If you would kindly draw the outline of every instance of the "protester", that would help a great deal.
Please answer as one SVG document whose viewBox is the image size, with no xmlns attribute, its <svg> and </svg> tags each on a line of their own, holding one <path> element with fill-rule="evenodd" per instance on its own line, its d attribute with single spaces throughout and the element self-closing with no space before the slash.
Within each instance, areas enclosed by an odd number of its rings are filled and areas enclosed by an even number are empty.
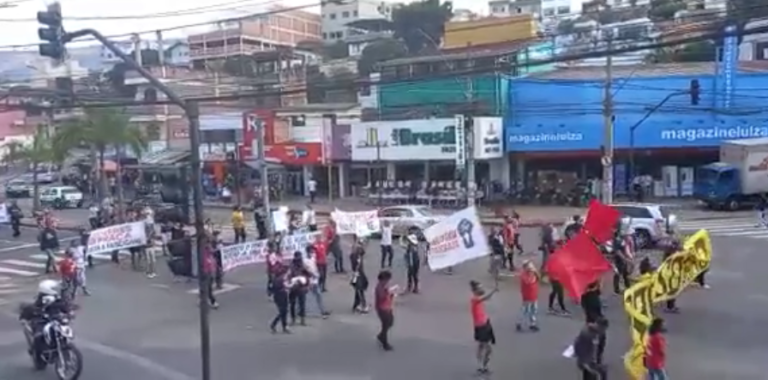
<svg viewBox="0 0 768 380">
<path fill-rule="evenodd" d="M 600 287 L 600 281 L 596 281 L 590 284 L 589 284 L 585 292 L 581 297 L 581 305 L 585 315 L 587 322 L 595 322 L 602 318 L 603 318 L 602 309 L 602 305 Z"/>
<path fill-rule="evenodd" d="M 75 264 L 75 276 L 76 286 L 83 290 L 82 291 L 84 295 L 91 295 L 87 287 L 87 280 L 86 269 L 87 263 L 85 250 L 85 246 L 82 245 L 79 240 L 72 240 L 68 252 L 70 252 Z"/>
<path fill-rule="evenodd" d="M 282 262 L 282 258 L 274 243 L 269 242 L 273 244 L 268 244 L 268 253 L 266 262 L 267 278 L 267 297 L 274 297 L 274 286 L 279 285 L 274 282 L 278 280 L 278 276 L 286 271 Z"/>
<path fill-rule="evenodd" d="M 156 261 L 158 255 L 162 255 L 163 249 L 163 242 L 161 236 L 155 236 L 149 241 L 149 245 L 144 251 L 145 273 L 148 278 L 152 279 L 156 277 Z"/>
<path fill-rule="evenodd" d="M 380 242 L 381 248 L 381 268 L 391 268 L 393 260 L 393 255 L 392 236 L 393 228 L 390 222 L 384 220 L 381 225 L 381 238 Z"/>
<path fill-rule="evenodd" d="M 97 204 L 93 203 L 89 208 L 89 224 L 91 228 L 92 229 L 96 229 L 100 228 L 101 225 L 100 214 L 101 211 Z"/>
<path fill-rule="evenodd" d="M 222 261 L 221 251 L 224 246 L 224 243 L 221 237 L 220 231 L 214 230 L 211 235 L 212 237 L 212 245 L 214 249 L 213 254 L 216 262 L 215 285 L 217 289 L 222 289 L 224 280 L 223 259 Z"/>
<path fill-rule="evenodd" d="M 328 245 L 329 250 L 332 255 L 334 259 L 334 272 L 338 274 L 345 273 L 344 267 L 343 254 L 341 247 L 340 239 L 337 233 L 336 228 L 335 222 L 331 221 L 325 228 L 325 235 L 326 241 Z"/>
<path fill-rule="evenodd" d="M 486 292 L 480 283 L 474 280 L 470 282 L 470 287 L 472 294 L 470 301 L 470 307 L 474 329 L 474 339 L 477 344 L 476 358 L 478 365 L 477 373 L 484 374 L 491 372 L 488 367 L 492 353 L 492 347 L 496 342 L 494 331 L 489 318 L 485 310 L 484 303 L 492 297 L 498 290 L 498 282 L 491 292 Z"/>
<path fill-rule="evenodd" d="M 309 275 L 305 267 L 302 253 L 297 251 L 294 255 L 288 275 L 288 279 L 290 286 L 288 295 L 289 297 L 289 308 L 291 321 L 291 325 L 295 325 L 298 315 L 301 326 L 306 326 L 306 296 L 309 284 Z"/>
<path fill-rule="evenodd" d="M 405 253 L 405 259 L 407 274 L 407 287 L 406 291 L 411 293 L 418 294 L 420 290 L 419 273 L 421 266 L 421 259 L 419 249 L 419 240 L 417 236 L 413 234 L 409 234 L 406 238 L 407 239 Z"/>
<path fill-rule="evenodd" d="M 7 210 L 8 215 L 10 220 L 10 224 L 13 232 L 13 237 L 16 238 L 21 235 L 20 225 L 21 227 L 21 220 L 23 217 L 23 213 L 18 205 L 15 200 L 12 201 Z"/>
<path fill-rule="evenodd" d="M 664 334 L 666 331 L 663 318 L 654 318 L 648 330 L 648 336 L 646 341 L 644 361 L 645 366 L 648 373 L 648 380 L 666 380 L 667 376 L 665 371 L 667 346 Z"/>
<path fill-rule="evenodd" d="M 314 255 L 315 262 L 317 266 L 318 276 L 318 285 L 321 292 L 326 292 L 327 268 L 327 245 L 322 235 L 323 234 L 318 234 L 315 241 L 313 245 Z"/>
<path fill-rule="evenodd" d="M 234 243 L 236 244 L 246 242 L 245 220 L 243 212 L 240 206 L 235 206 L 232 213 L 231 218 L 232 227 L 234 232 Z"/>
<path fill-rule="evenodd" d="M 203 273 L 205 284 L 207 288 L 208 297 L 208 301 L 211 307 L 215 309 L 219 306 L 214 293 L 214 287 L 216 268 L 216 263 L 213 252 L 214 248 L 211 242 L 206 242 L 203 251 Z"/>
<path fill-rule="evenodd" d="M 505 256 L 505 265 L 510 271 L 515 272 L 515 267 L 514 262 L 515 250 L 519 248 L 519 253 L 523 253 L 519 240 L 519 217 L 515 213 L 514 215 L 506 217 L 505 223 L 502 231 L 502 235 L 505 246 L 506 255 Z"/>
<path fill-rule="evenodd" d="M 368 289 L 369 283 L 364 267 L 364 258 L 365 252 L 362 239 L 358 239 L 356 244 L 350 257 L 350 261 L 353 273 L 350 283 L 354 291 L 354 298 L 352 308 L 354 312 L 365 314 L 369 311 L 365 293 Z"/>
<path fill-rule="evenodd" d="M 505 267 L 506 263 L 505 257 L 506 251 L 503 236 L 499 227 L 493 227 L 488 237 L 488 241 L 491 251 L 491 259 L 489 271 L 492 274 L 497 275 L 500 268 Z"/>
<path fill-rule="evenodd" d="M 679 241 L 675 240 L 665 248 L 663 254 L 663 260 L 665 260 L 681 250 L 681 245 Z M 670 313 L 679 313 L 680 311 L 677 306 L 675 297 L 667 300 L 665 306 L 665 312 Z"/>
<path fill-rule="evenodd" d="M 581 216 L 575 214 L 571 219 L 571 220 L 566 223 L 563 234 L 565 239 L 569 240 L 575 237 L 582 229 L 583 225 Z"/>
<path fill-rule="evenodd" d="M 317 232 L 317 223 L 316 214 L 314 210 L 311 205 L 312 204 L 307 204 L 306 207 L 305 216 L 303 222 L 307 225 L 309 232 Z"/>
<path fill-rule="evenodd" d="M 625 290 L 631 286 L 630 269 L 634 260 L 634 243 L 631 229 L 619 222 L 614 238 L 611 245 L 612 249 L 611 255 L 614 267 L 613 282 L 613 290 L 616 295 L 622 295 L 621 285 L 623 285 Z"/>
<path fill-rule="evenodd" d="M 537 324 L 537 306 L 539 287 L 539 275 L 532 261 L 527 261 L 523 263 L 523 270 L 520 276 L 520 288 L 522 303 L 520 314 L 516 327 L 516 331 L 521 332 L 526 325 L 532 332 L 538 332 L 539 328 Z"/>
<path fill-rule="evenodd" d="M 283 333 L 290 333 L 287 323 L 289 299 L 288 293 L 290 288 L 289 284 L 287 284 L 287 277 L 288 269 L 281 266 L 275 272 L 272 278 L 271 287 L 272 298 L 277 308 L 277 314 L 270 324 L 270 328 L 273 333 L 277 332 L 276 328 L 278 323 L 280 323 L 282 328 Z"/>
<path fill-rule="evenodd" d="M 601 318 L 597 321 L 588 321 L 575 340 L 573 346 L 574 355 L 577 362 L 577 367 L 580 371 L 582 375 L 582 380 L 602 380 L 606 378 L 605 367 L 599 364 L 597 360 L 598 343 L 602 329 L 607 328 L 607 320 Z"/>
<path fill-rule="evenodd" d="M 309 276 L 309 293 L 311 293 L 314 299 L 320 314 L 323 318 L 327 318 L 331 314 L 325 309 L 322 292 L 319 281 L 320 275 L 317 262 L 317 255 L 315 245 L 309 245 L 306 249 L 306 256 L 303 260 L 303 265 Z"/>
<path fill-rule="evenodd" d="M 52 272 L 56 273 L 57 270 L 56 265 L 56 260 L 54 252 L 60 248 L 57 232 L 53 226 L 51 219 L 46 219 L 40 232 L 38 238 L 39 246 L 40 250 L 46 254 L 47 258 L 45 268 L 45 273 L 47 274 Z"/>
<path fill-rule="evenodd" d="M 389 285 L 393 274 L 386 270 L 382 270 L 377 277 L 378 281 L 375 290 L 375 308 L 381 325 L 379 334 L 377 334 L 377 339 L 381 346 L 386 351 L 391 351 L 393 348 L 389 342 L 389 330 L 393 327 L 394 321 L 393 307 L 394 299 L 397 289 L 397 285 Z"/>
<path fill-rule="evenodd" d="M 77 276 L 76 265 L 72 251 L 66 250 L 63 259 L 58 262 L 58 272 L 61 278 L 63 287 L 62 290 L 62 294 L 69 302 L 75 299 L 77 291 Z"/>
<path fill-rule="evenodd" d="M 268 236 L 266 222 L 265 218 L 259 210 L 254 210 L 254 220 L 258 235 L 258 239 L 261 240 L 266 239 Z"/>
</svg>

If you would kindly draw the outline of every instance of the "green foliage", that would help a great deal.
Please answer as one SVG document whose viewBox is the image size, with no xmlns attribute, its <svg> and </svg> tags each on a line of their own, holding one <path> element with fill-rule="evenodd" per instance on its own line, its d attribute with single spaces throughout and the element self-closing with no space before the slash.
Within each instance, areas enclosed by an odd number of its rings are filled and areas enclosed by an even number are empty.
<svg viewBox="0 0 768 380">
<path fill-rule="evenodd" d="M 681 10 L 686 9 L 686 5 L 684 1 L 680 0 L 652 0 L 650 8 L 648 12 L 648 17 L 655 21 L 664 21 L 673 20 L 676 13 Z"/>
<path fill-rule="evenodd" d="M 145 135 L 147 141 L 156 141 L 161 139 L 161 125 L 157 122 L 153 121 L 145 126 L 146 137 Z"/>
<path fill-rule="evenodd" d="M 364 48 L 358 63 L 358 72 L 361 77 L 367 77 L 370 73 L 374 72 L 378 63 L 394 59 L 401 58 L 407 55 L 407 49 L 404 43 L 395 39 L 382 39 L 371 43 Z"/>
<path fill-rule="evenodd" d="M 420 52 L 427 47 L 431 47 L 440 46 L 444 32 L 444 25 L 452 16 L 452 5 L 449 1 L 440 5 L 440 0 L 423 0 L 401 5 L 393 10 L 392 17 L 395 38 L 399 39 L 403 41 L 409 53 L 416 54 Z"/>
<path fill-rule="evenodd" d="M 122 149 L 125 145 L 137 155 L 141 155 L 147 148 L 147 140 L 139 127 L 130 123 L 130 118 L 121 109 L 111 108 L 92 108 L 86 110 L 83 118 L 67 123 L 59 128 L 59 133 L 55 135 L 56 145 L 65 149 L 71 149 L 84 146 L 93 146 L 102 153 L 108 146 Z"/>
</svg>

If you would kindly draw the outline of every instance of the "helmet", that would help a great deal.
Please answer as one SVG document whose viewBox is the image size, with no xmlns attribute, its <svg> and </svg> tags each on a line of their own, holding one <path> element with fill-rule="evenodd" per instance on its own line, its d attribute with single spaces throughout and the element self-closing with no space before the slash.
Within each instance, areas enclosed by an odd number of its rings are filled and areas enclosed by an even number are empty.
<svg viewBox="0 0 768 380">
<path fill-rule="evenodd" d="M 59 294 L 60 286 L 60 282 L 56 280 L 51 279 L 47 279 L 41 281 L 38 286 L 38 293 L 50 296 L 56 296 Z"/>
</svg>

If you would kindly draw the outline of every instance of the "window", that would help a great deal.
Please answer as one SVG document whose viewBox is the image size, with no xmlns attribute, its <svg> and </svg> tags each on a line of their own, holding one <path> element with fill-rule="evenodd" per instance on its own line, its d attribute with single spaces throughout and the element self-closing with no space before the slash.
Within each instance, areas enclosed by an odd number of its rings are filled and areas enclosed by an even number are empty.
<svg viewBox="0 0 768 380">
<path fill-rule="evenodd" d="M 547 17 L 550 17 L 555 15 L 555 11 L 554 8 L 545 8 L 543 11 L 543 15 Z"/>
<path fill-rule="evenodd" d="M 641 219 L 652 219 L 653 217 L 648 209 L 643 207 L 619 206 L 616 207 L 617 212 L 618 211 L 625 217 Z"/>
<path fill-rule="evenodd" d="M 332 20 L 336 19 L 336 15 L 335 13 L 331 13 L 329 16 L 330 19 Z"/>
<path fill-rule="evenodd" d="M 564 15 L 572 13 L 569 6 L 560 6 L 558 7 L 557 8 L 557 14 L 560 15 Z"/>
<path fill-rule="evenodd" d="M 349 18 L 350 14 L 348 11 L 344 11 L 343 13 L 342 11 L 342 18 Z"/>
<path fill-rule="evenodd" d="M 357 10 L 355 10 L 354 12 L 353 10 L 353 15 L 354 17 L 358 17 L 359 14 Z"/>
<path fill-rule="evenodd" d="M 324 40 L 328 38 L 327 33 L 322 33 L 322 37 Z"/>
<path fill-rule="evenodd" d="M 290 118 L 291 122 L 291 126 L 296 127 L 302 127 L 306 126 L 306 119 L 305 115 L 299 115 L 295 116 L 291 116 Z"/>
</svg>

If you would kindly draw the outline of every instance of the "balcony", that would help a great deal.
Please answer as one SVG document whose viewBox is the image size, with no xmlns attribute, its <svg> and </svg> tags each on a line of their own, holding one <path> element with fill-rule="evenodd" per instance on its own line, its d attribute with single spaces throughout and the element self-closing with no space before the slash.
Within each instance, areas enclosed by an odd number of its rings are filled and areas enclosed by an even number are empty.
<svg viewBox="0 0 768 380">
<path fill-rule="evenodd" d="M 196 48 L 190 47 L 190 57 L 192 60 L 221 58 L 239 55 L 246 55 L 258 52 L 265 51 L 264 47 L 259 45 L 241 44 L 223 46 L 221 47 L 210 47 Z"/>
</svg>

